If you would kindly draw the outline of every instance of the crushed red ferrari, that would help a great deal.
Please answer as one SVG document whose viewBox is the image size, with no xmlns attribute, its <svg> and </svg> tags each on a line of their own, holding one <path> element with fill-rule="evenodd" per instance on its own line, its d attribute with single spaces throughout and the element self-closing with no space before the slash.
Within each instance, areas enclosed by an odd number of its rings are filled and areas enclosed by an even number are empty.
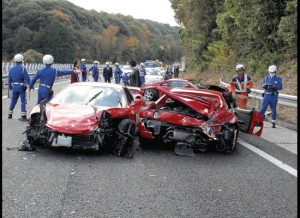
<svg viewBox="0 0 300 218">
<path fill-rule="evenodd" d="M 160 86 L 154 87 L 163 95 L 155 102 L 152 101 L 140 111 L 139 136 L 141 145 L 146 144 L 150 141 L 162 142 L 166 143 L 170 142 L 175 143 L 175 153 L 179 155 L 193 155 L 193 151 L 204 151 L 210 148 L 214 148 L 219 151 L 233 151 L 236 147 L 239 131 L 244 131 L 251 134 L 261 135 L 263 125 L 263 120 L 261 116 L 258 112 L 251 110 L 230 109 L 229 104 L 224 97 L 224 93 L 222 89 L 218 91 L 206 89 L 191 88 L 187 89 L 183 88 L 176 88 L 168 90 Z"/>
<path fill-rule="evenodd" d="M 34 107 L 30 113 L 26 133 L 26 139 L 23 145 L 28 146 L 43 145 L 53 147 L 63 147 L 85 149 L 100 150 L 105 149 L 113 152 L 118 156 L 123 156 L 132 157 L 134 150 L 134 139 L 137 133 L 138 117 L 141 106 L 145 104 L 144 98 L 139 94 L 133 95 L 130 91 L 130 87 L 122 87 L 121 85 L 89 82 L 83 83 L 74 83 L 69 85 L 48 102 L 42 102 Z M 132 93 L 138 93 L 138 90 L 133 89 Z"/>
<path fill-rule="evenodd" d="M 223 97 L 225 97 L 225 99 L 230 101 L 231 97 L 231 94 L 230 89 L 224 86 L 212 85 L 200 85 L 202 84 L 195 85 L 190 82 L 189 79 L 171 79 L 163 81 L 162 81 L 149 84 L 142 84 L 141 90 L 142 90 L 144 96 L 147 101 L 155 101 L 164 94 L 155 88 L 158 86 L 166 90 L 170 90 L 174 88 L 195 88 L 213 90 L 218 91 L 223 93 Z"/>
<path fill-rule="evenodd" d="M 167 90 L 171 90 L 173 88 L 177 88 L 181 87 L 188 88 L 197 88 L 197 87 L 187 80 L 181 79 L 171 79 L 167 80 L 158 82 L 150 83 L 143 83 L 141 89 L 144 93 L 144 96 L 147 101 L 155 101 L 160 97 L 162 96 L 162 93 L 158 91 L 155 87 L 159 86 Z"/>
</svg>

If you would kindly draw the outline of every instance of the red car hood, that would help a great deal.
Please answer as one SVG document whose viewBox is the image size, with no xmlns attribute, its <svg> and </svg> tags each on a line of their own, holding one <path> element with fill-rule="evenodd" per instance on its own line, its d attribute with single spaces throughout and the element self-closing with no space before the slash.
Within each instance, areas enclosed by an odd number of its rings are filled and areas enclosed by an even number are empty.
<svg viewBox="0 0 300 218">
<path fill-rule="evenodd" d="M 158 86 L 155 88 L 168 96 L 181 102 L 196 111 L 208 117 L 209 117 L 215 112 L 215 108 L 218 107 L 223 108 L 224 106 L 221 101 L 220 98 L 220 93 L 214 91 L 195 89 L 191 88 L 187 89 L 181 88 L 175 88 L 169 91 L 166 90 Z M 214 97 L 213 98 L 205 100 L 201 102 L 198 100 L 193 100 L 188 98 L 184 99 L 184 95 L 189 96 L 193 96 L 197 97 L 199 95 L 210 97 Z M 220 106 L 217 102 L 221 102 Z M 212 99 L 215 98 L 215 100 Z"/>
<path fill-rule="evenodd" d="M 91 131 L 96 129 L 99 124 L 99 120 L 96 120 L 94 113 L 94 109 L 89 105 L 57 105 L 47 104 L 46 109 L 47 122 L 46 126 L 53 130 L 53 131 L 70 134 L 89 134 Z M 102 113 L 102 109 L 98 108 L 97 113 L 97 117 L 100 117 Z"/>
</svg>

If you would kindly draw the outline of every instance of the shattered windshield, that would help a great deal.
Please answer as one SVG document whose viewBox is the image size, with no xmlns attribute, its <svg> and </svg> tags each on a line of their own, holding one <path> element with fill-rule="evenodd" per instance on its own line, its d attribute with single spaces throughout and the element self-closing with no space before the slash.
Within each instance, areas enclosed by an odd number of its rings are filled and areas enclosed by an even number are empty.
<svg viewBox="0 0 300 218">
<path fill-rule="evenodd" d="M 125 97 L 119 90 L 109 87 L 84 86 L 69 86 L 63 90 L 54 97 L 51 101 L 51 103 L 56 104 L 69 104 L 86 105 L 90 105 L 108 107 L 123 107 L 127 105 Z"/>
</svg>

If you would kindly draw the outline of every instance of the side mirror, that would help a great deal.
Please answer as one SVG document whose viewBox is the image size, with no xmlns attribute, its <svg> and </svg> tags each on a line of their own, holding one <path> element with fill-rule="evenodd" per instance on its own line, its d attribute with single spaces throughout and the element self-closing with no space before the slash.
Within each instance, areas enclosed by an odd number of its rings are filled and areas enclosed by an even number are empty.
<svg viewBox="0 0 300 218">
<path fill-rule="evenodd" d="M 148 109 L 155 109 L 156 107 L 156 103 L 154 101 L 150 101 L 152 102 L 149 102 L 148 107 Z"/>
</svg>

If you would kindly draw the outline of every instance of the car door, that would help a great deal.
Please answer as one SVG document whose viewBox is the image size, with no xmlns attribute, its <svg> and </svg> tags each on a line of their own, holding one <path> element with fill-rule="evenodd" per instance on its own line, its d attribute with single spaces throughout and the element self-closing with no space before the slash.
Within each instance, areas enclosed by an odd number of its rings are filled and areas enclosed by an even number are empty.
<svg viewBox="0 0 300 218">
<path fill-rule="evenodd" d="M 259 136 L 261 136 L 263 128 L 263 118 L 259 112 L 254 110 L 249 110 L 236 108 L 235 110 L 238 118 L 240 130 L 247 133 L 252 134 Z"/>
</svg>

